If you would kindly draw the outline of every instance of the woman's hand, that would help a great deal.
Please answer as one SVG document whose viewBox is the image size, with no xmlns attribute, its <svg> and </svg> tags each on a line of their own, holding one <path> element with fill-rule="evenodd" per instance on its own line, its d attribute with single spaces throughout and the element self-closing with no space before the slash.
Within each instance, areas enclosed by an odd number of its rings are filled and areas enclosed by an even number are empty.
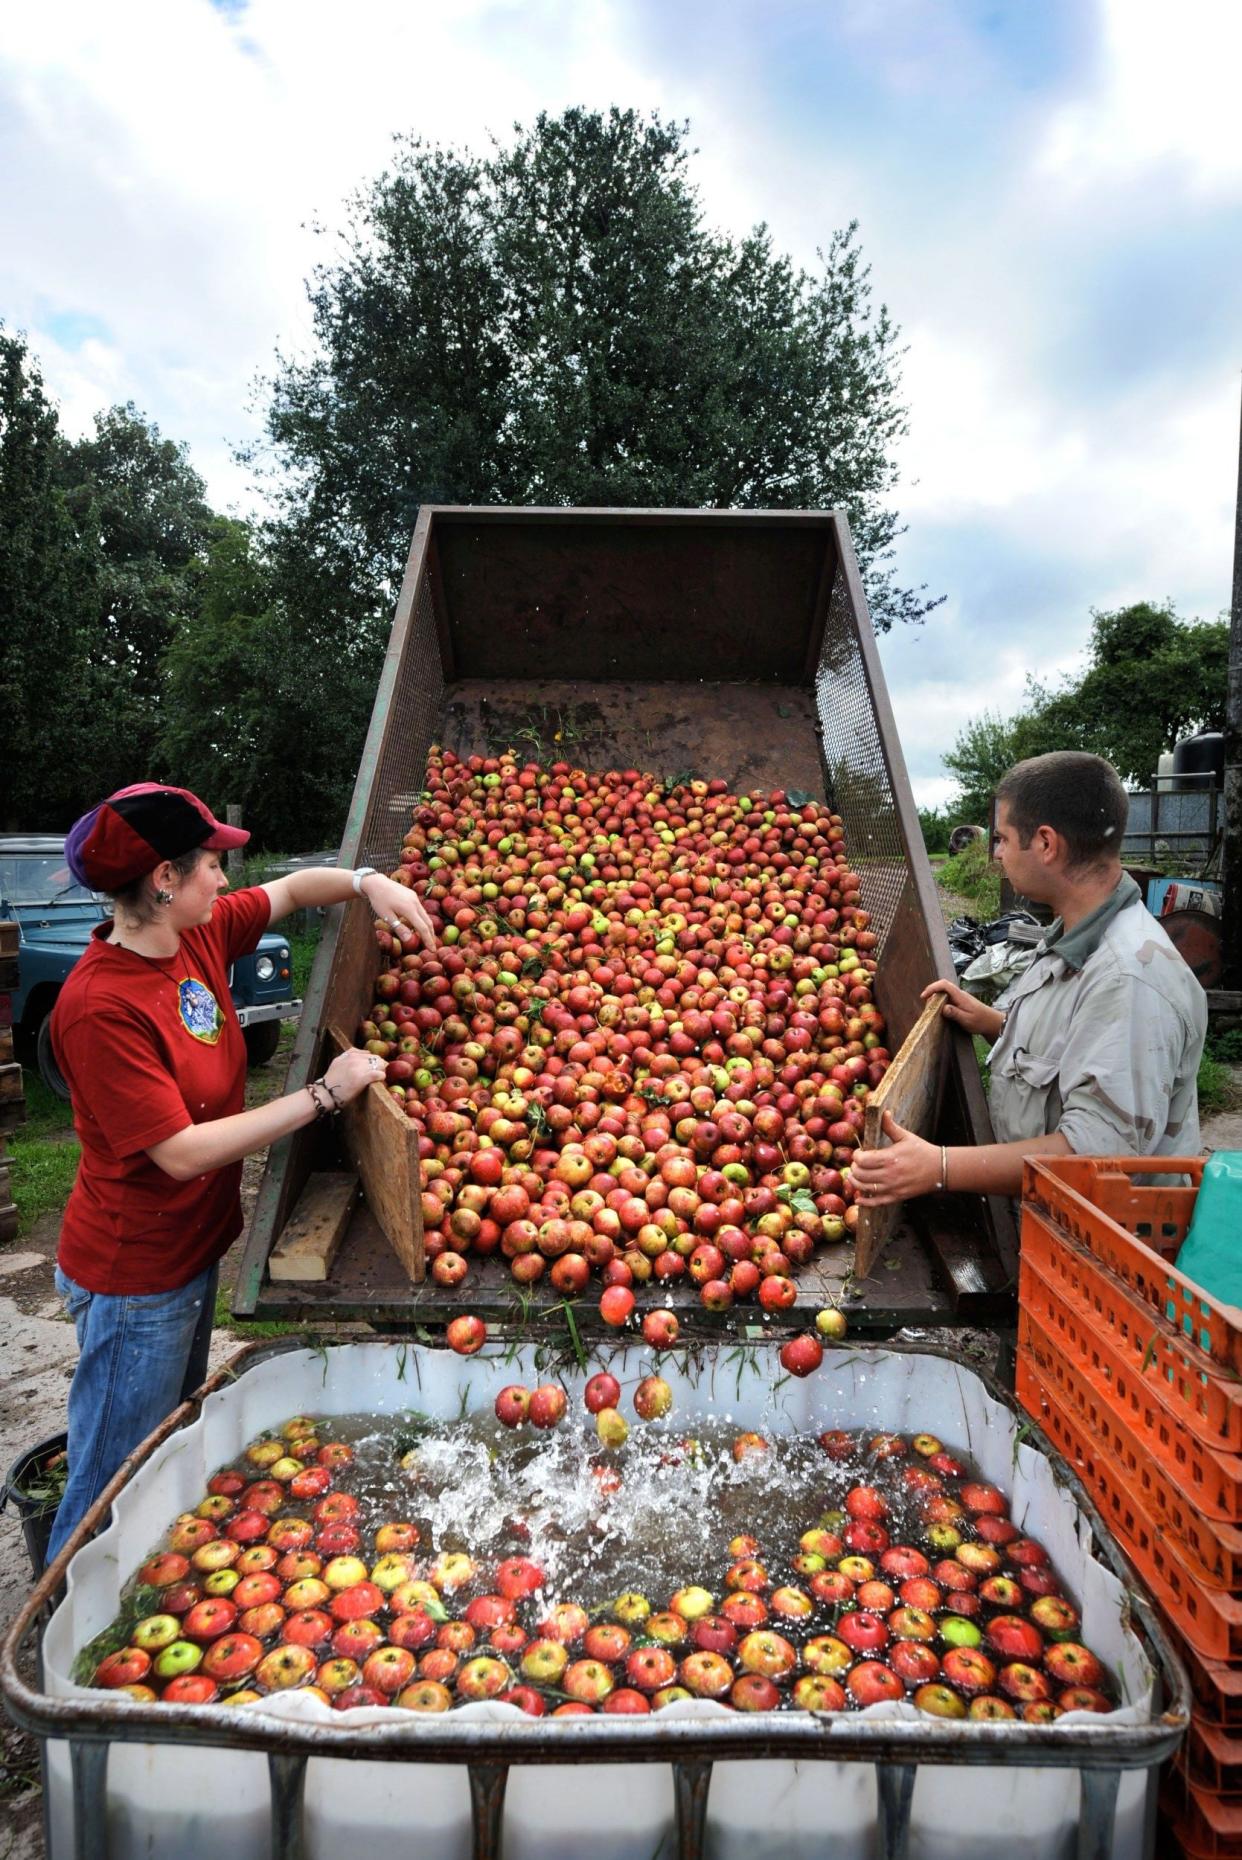
<svg viewBox="0 0 1242 1860">
<path fill-rule="evenodd" d="M 344 1104 L 358 1097 L 370 1083 L 383 1083 L 387 1074 L 384 1059 L 359 1048 L 352 1048 L 335 1058 L 324 1073 L 324 1081 L 339 1104 Z"/>
<path fill-rule="evenodd" d="M 417 934 L 428 951 L 435 951 L 435 939 L 433 927 L 425 909 L 412 888 L 401 885 L 378 872 L 362 879 L 362 894 L 378 917 L 387 922 L 404 942 Z"/>
<path fill-rule="evenodd" d="M 994 1042 L 1004 1024 L 1005 1016 L 996 1009 L 981 1002 L 954 983 L 942 979 L 934 982 L 921 993 L 924 1001 L 937 994 L 945 996 L 944 1017 L 960 1026 L 971 1035 L 977 1034 Z"/>
<path fill-rule="evenodd" d="M 857 1151 L 850 1168 L 850 1180 L 860 1207 L 882 1206 L 916 1197 L 938 1189 L 941 1179 L 941 1160 L 939 1147 L 904 1129 L 886 1112 L 883 1118 L 883 1133 L 891 1140 L 888 1148 Z"/>
</svg>

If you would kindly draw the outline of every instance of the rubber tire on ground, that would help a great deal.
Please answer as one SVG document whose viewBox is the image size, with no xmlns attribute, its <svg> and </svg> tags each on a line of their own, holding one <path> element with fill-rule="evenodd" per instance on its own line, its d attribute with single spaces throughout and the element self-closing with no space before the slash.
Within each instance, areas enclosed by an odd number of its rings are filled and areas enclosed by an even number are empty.
<svg viewBox="0 0 1242 1860">
<path fill-rule="evenodd" d="M 70 1093 L 55 1058 L 50 1035 L 50 1014 L 40 1023 L 36 1039 L 36 1059 L 39 1072 L 44 1082 L 55 1095 L 66 1102 L 70 1099 Z"/>
<path fill-rule="evenodd" d="M 248 1066 L 252 1067 L 267 1063 L 274 1055 L 279 1044 L 281 1024 L 278 1020 L 273 1020 L 256 1023 L 243 1029 L 248 1058 Z"/>
</svg>

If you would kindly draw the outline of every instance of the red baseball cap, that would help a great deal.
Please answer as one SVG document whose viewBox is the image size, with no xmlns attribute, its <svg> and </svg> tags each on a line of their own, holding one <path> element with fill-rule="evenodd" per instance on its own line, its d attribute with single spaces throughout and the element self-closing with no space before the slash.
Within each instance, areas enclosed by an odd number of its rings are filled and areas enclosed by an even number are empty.
<svg viewBox="0 0 1242 1860">
<path fill-rule="evenodd" d="M 164 860 L 176 858 L 196 848 L 221 851 L 242 846 L 250 839 L 249 831 L 219 823 L 205 804 L 189 791 L 145 781 L 120 790 L 76 821 L 65 840 L 66 861 L 75 880 L 91 889 L 113 894 L 145 876 Z"/>
</svg>

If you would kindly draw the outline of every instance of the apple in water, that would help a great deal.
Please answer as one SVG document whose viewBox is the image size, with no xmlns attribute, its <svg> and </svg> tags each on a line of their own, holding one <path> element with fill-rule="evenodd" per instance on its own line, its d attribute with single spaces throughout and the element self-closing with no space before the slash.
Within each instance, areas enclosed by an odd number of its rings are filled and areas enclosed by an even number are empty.
<svg viewBox="0 0 1242 1860">
<path fill-rule="evenodd" d="M 927 1683 L 919 1686 L 913 1695 L 912 1702 L 918 1709 L 930 1715 L 943 1718 L 964 1719 L 968 1714 L 967 1702 L 951 1687 L 941 1683 Z"/>
<path fill-rule="evenodd" d="M 812 1672 L 801 1675 L 795 1682 L 791 1696 L 793 1703 L 798 1709 L 812 1711 L 839 1711 L 845 1709 L 847 1702 L 845 1691 L 838 1680 L 826 1674 Z"/>
<path fill-rule="evenodd" d="M 283 1642 L 260 1661 L 255 1673 L 256 1682 L 266 1692 L 296 1688 L 308 1682 L 316 1667 L 315 1655 L 310 1648 Z"/>
<path fill-rule="evenodd" d="M 154 1655 L 180 1638 L 182 1630 L 179 1618 L 171 1613 L 162 1613 L 143 1618 L 133 1628 L 131 1634 L 131 1645 L 150 1655 Z"/>
<path fill-rule="evenodd" d="M 95 1686 L 110 1689 L 118 1689 L 143 1682 L 152 1668 L 151 1654 L 138 1646 L 128 1646 L 106 1656 L 96 1668 L 92 1682 Z"/>
<path fill-rule="evenodd" d="M 177 1640 L 161 1650 L 155 1657 L 153 1664 L 154 1673 L 160 1680 L 169 1680 L 195 1671 L 201 1664 L 203 1656 L 202 1645 L 186 1640 Z"/>
<path fill-rule="evenodd" d="M 861 1662 L 850 1671 L 846 1681 L 847 1690 L 861 1708 L 885 1700 L 904 1699 L 905 1685 L 901 1678 L 888 1667 L 879 1661 L 870 1660 Z"/>
<path fill-rule="evenodd" d="M 218 1682 L 228 1682 L 244 1677 L 255 1669 L 263 1656 L 263 1646 L 259 1639 L 244 1632 L 231 1632 L 214 1641 L 203 1656 L 202 1671 Z"/>
<path fill-rule="evenodd" d="M 601 1704 L 614 1689 L 615 1681 L 609 1668 L 598 1660 L 584 1659 L 570 1663 L 561 1679 L 561 1687 L 570 1698 L 586 1704 Z"/>
<path fill-rule="evenodd" d="M 532 1393 L 522 1385 L 508 1385 L 499 1392 L 495 1399 L 494 1408 L 497 1417 L 503 1425 L 513 1428 L 523 1425 L 528 1419 Z"/>
<path fill-rule="evenodd" d="M 590 1413 L 597 1415 L 605 1409 L 617 1409 L 621 1398 L 621 1387 L 619 1381 L 609 1373 L 601 1371 L 592 1376 L 586 1383 L 583 1393 L 584 1404 Z"/>
<path fill-rule="evenodd" d="M 662 1377 L 652 1375 L 642 1379 L 636 1387 L 633 1399 L 635 1411 L 642 1420 L 648 1421 L 660 1418 L 671 1410 L 673 1399 L 671 1387 Z"/>
<path fill-rule="evenodd" d="M 218 1688 L 214 1680 L 204 1674 L 195 1672 L 174 1677 L 165 1687 L 162 1696 L 163 1702 L 167 1704 L 206 1704 L 214 1702 L 218 1696 Z"/>
<path fill-rule="evenodd" d="M 565 1415 L 568 1400 L 564 1390 L 559 1384 L 549 1383 L 536 1388 L 531 1395 L 528 1410 L 528 1417 L 532 1425 L 541 1429 L 550 1429 L 558 1425 Z"/>
</svg>

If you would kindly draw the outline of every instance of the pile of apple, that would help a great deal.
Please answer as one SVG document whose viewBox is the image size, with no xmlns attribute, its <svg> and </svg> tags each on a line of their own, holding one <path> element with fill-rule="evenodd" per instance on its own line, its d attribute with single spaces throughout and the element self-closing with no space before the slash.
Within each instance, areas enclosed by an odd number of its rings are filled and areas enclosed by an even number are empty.
<svg viewBox="0 0 1242 1860">
<path fill-rule="evenodd" d="M 345 1441 L 325 1442 L 311 1418 L 299 1415 L 212 1477 L 202 1503 L 176 1520 L 166 1546 L 146 1561 L 104 1657 L 95 1643 L 86 1655 L 93 1683 L 145 1702 L 243 1704 L 302 1687 L 337 1709 L 385 1705 L 431 1713 L 479 1699 L 502 1699 L 535 1716 L 651 1712 L 679 1699 L 716 1699 L 737 1709 L 841 1711 L 904 1698 L 932 1716 L 1049 1722 L 1068 1710 L 1112 1711 L 1109 1682 L 1099 1659 L 1078 1640 L 1080 1621 L 1041 1545 L 1013 1524 L 1003 1492 L 978 1479 L 933 1436 L 823 1434 L 824 1486 L 842 1498 L 780 1544 L 736 1534 L 718 1565 L 658 1602 L 633 1590 L 611 1598 L 556 1596 L 537 1556 L 435 1551 L 408 1518 L 370 1525 L 348 1485 L 353 1451 Z M 586 1385 L 586 1408 L 615 1415 L 619 1389 L 605 1372 Z M 773 1450 L 764 1436 L 748 1431 L 730 1443 L 738 1463 Z M 556 1426 L 565 1409 L 540 1419 L 530 1411 L 538 1391 L 507 1420 Z M 619 1489 L 624 1473 L 615 1460 L 596 1467 L 603 1492 Z"/>
<path fill-rule="evenodd" d="M 387 1061 L 387 1088 L 419 1131 L 425 1248 L 436 1283 L 459 1285 L 473 1258 L 499 1252 L 522 1286 L 546 1276 L 560 1295 L 581 1296 L 594 1273 L 620 1289 L 689 1277 L 712 1310 L 755 1296 L 768 1311 L 794 1303 L 794 1274 L 819 1244 L 844 1241 L 857 1223 L 848 1175 L 869 1095 L 889 1066 L 883 1022 L 872 998 L 876 940 L 847 859 L 840 816 L 780 792 L 733 795 L 719 779 L 667 786 L 633 769 L 603 773 L 432 749 L 424 791 L 393 876 L 421 893 L 438 931 L 434 955 L 377 932 L 387 958 L 358 1041 Z"/>
</svg>

